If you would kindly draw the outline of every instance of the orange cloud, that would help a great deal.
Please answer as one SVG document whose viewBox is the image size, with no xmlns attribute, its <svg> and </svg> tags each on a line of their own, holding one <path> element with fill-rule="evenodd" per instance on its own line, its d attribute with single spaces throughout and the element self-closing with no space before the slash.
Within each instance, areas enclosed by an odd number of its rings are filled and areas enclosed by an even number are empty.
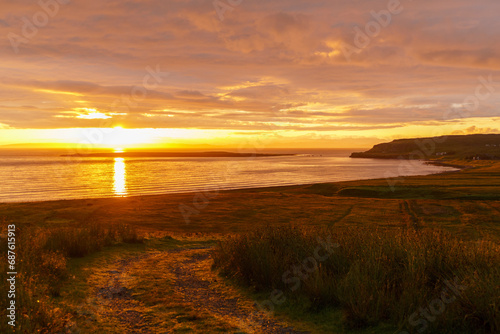
<svg viewBox="0 0 500 334">
<path fill-rule="evenodd" d="M 500 3 L 496 1 L 401 1 L 402 10 L 370 40 L 369 44 L 346 60 L 341 45 L 354 45 L 357 28 L 364 29 L 377 13 L 386 9 L 388 2 L 371 0 L 361 2 L 306 0 L 268 1 L 260 0 L 244 1 L 219 20 L 211 0 L 98 2 L 91 0 L 61 4 L 57 13 L 15 53 L 8 38 L 0 39 L 0 126 L 18 129 L 54 129 L 99 127 L 107 117 L 111 126 L 119 124 L 132 128 L 175 128 L 220 129 L 228 131 L 293 131 L 300 133 L 337 131 L 345 136 L 347 131 L 372 138 L 377 130 L 381 136 L 403 134 L 411 127 L 432 126 L 463 120 L 458 112 L 450 118 L 443 117 L 447 110 L 463 104 L 467 96 L 474 96 L 479 77 L 493 76 L 496 91 L 500 91 Z M 22 36 L 26 30 L 24 17 L 31 18 L 42 9 L 35 1 L 1 1 L 0 34 L 6 37 L 10 32 Z M 147 88 L 143 98 L 133 97 L 130 92 L 144 88 L 143 80 L 148 66 L 170 73 L 155 88 Z M 489 98 L 481 101 L 473 117 L 487 119 L 498 116 L 500 111 L 500 94 L 491 94 Z M 96 114 L 75 112 L 77 108 L 96 109 Z M 471 120 L 461 128 L 474 126 Z"/>
</svg>

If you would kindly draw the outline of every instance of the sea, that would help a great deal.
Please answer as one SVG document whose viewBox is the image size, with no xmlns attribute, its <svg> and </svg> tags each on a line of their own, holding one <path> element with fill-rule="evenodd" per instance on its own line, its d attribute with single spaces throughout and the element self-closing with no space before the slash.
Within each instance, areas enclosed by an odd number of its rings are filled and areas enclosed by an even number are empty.
<svg viewBox="0 0 500 334">
<path fill-rule="evenodd" d="M 422 161 L 414 161 L 410 164 L 397 160 L 357 159 L 348 157 L 355 150 L 339 149 L 266 149 L 257 153 L 296 154 L 287 156 L 221 158 L 202 157 L 198 158 L 149 158 L 145 157 L 129 158 L 64 157 L 62 151 L 26 151 L 0 150 L 0 203 L 45 201 L 75 199 L 116 197 L 205 191 L 307 184 L 381 178 L 390 176 L 424 175 L 456 170 L 454 168 L 430 165 Z"/>
</svg>

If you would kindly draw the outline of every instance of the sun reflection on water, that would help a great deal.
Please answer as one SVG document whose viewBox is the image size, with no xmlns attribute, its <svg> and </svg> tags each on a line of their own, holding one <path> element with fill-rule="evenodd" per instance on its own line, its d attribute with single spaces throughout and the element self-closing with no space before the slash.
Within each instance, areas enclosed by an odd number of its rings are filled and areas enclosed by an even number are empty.
<svg viewBox="0 0 500 334">
<path fill-rule="evenodd" d="M 114 191 L 115 195 L 120 196 L 127 196 L 126 173 L 126 168 L 124 160 L 124 158 L 115 158 L 114 161 Z"/>
</svg>

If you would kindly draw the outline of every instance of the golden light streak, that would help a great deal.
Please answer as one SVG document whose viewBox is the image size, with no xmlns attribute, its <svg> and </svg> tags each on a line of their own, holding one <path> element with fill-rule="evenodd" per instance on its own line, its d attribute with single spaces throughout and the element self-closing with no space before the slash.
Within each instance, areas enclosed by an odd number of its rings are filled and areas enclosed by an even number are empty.
<svg viewBox="0 0 500 334">
<path fill-rule="evenodd" d="M 45 89 L 36 89 L 35 91 L 47 93 L 54 94 L 60 94 L 76 96 L 83 96 L 83 94 L 71 92 L 60 91 Z"/>
<path fill-rule="evenodd" d="M 114 194 L 118 196 L 126 196 L 128 195 L 127 191 L 126 178 L 126 167 L 125 163 L 124 158 L 115 158 L 114 161 Z"/>
<path fill-rule="evenodd" d="M 256 87 L 269 85 L 273 85 L 288 84 L 288 80 L 282 79 L 284 78 L 270 77 L 264 77 L 260 79 L 262 80 L 252 82 L 248 81 L 237 84 L 230 86 L 225 86 L 219 87 L 217 88 L 223 90 L 227 91 L 231 91 L 252 87 Z"/>
</svg>

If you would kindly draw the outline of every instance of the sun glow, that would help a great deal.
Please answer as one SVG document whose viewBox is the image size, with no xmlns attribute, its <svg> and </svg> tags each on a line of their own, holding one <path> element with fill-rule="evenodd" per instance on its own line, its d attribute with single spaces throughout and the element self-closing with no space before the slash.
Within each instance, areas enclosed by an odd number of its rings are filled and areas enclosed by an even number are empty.
<svg viewBox="0 0 500 334">
<path fill-rule="evenodd" d="M 143 146 L 149 144 L 155 144 L 157 137 L 151 129 L 126 129 L 120 126 L 118 126 L 111 129 L 108 129 L 107 133 L 103 134 L 102 143 L 100 146 L 108 148 L 113 148 L 117 153 L 121 153 L 126 148 Z"/>
<path fill-rule="evenodd" d="M 138 148 L 158 146 L 158 145 L 172 147 L 172 144 L 182 141 L 195 141 L 199 142 L 213 138 L 215 134 L 207 131 L 190 129 L 153 129 L 149 128 L 139 129 L 128 129 L 120 126 L 113 127 L 115 128 L 102 129 L 102 135 L 100 136 L 98 146 L 102 148 L 109 148 L 114 149 L 116 153 L 118 153 L 129 148 Z M 99 131 L 100 129 L 95 129 L 95 131 Z"/>
<path fill-rule="evenodd" d="M 103 113 L 97 112 L 90 112 L 90 113 L 77 116 L 77 118 L 84 119 L 108 119 L 112 117 Z"/>
</svg>

